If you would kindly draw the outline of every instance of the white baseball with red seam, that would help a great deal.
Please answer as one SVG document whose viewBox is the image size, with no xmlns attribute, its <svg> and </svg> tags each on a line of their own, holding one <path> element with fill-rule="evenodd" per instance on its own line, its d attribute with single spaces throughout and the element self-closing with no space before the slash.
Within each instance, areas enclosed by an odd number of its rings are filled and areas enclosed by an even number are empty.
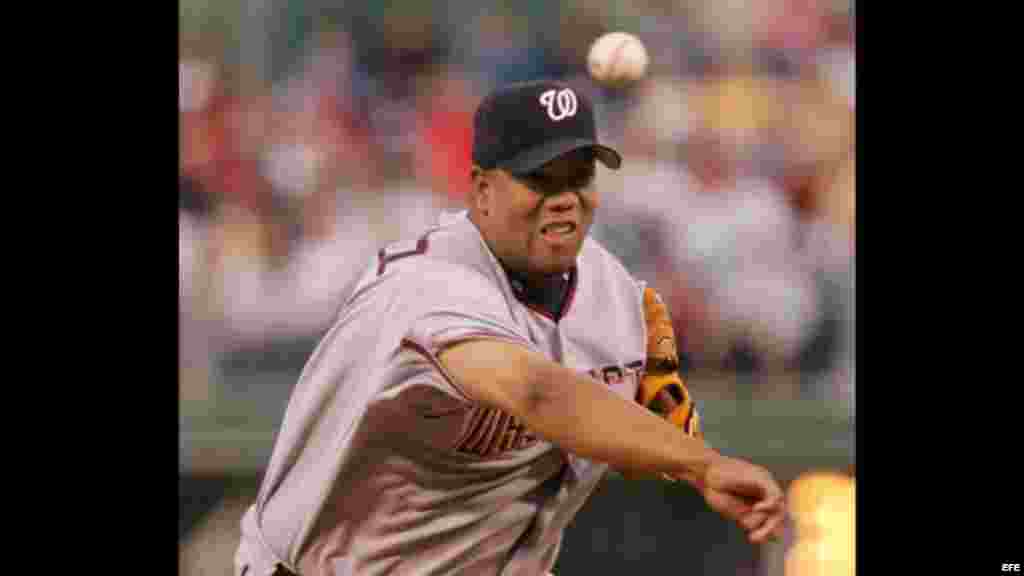
<svg viewBox="0 0 1024 576">
<path fill-rule="evenodd" d="M 596 39 L 591 46 L 588 57 L 588 69 L 591 77 L 599 83 L 611 86 L 623 86 L 636 81 L 645 75 L 650 60 L 645 46 L 637 37 L 626 32 L 617 31 L 605 34 Z"/>
</svg>

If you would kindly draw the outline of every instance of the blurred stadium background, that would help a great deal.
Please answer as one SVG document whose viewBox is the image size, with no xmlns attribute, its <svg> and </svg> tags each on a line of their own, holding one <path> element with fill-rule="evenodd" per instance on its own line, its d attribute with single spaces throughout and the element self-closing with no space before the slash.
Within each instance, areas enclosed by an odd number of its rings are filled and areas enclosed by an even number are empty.
<svg viewBox="0 0 1024 576">
<path fill-rule="evenodd" d="M 668 299 L 685 350 L 683 371 L 702 410 L 709 441 L 720 450 L 765 464 L 789 487 L 812 471 L 847 470 L 855 464 L 854 346 L 855 178 L 855 36 L 852 0 L 636 0 L 614 3 L 585 0 L 521 0 L 510 4 L 463 0 L 356 2 L 314 0 L 179 0 L 180 205 L 179 574 L 227 574 L 236 542 L 239 515 L 255 492 L 291 389 L 354 271 L 383 244 L 460 207 L 468 185 L 471 115 L 479 98 L 497 84 L 542 77 L 562 78 L 593 97 L 605 135 L 624 153 L 624 170 L 598 173 L 604 206 L 592 233 Z M 682 574 L 793 575 L 819 573 L 785 561 L 798 547 L 796 528 L 781 542 L 757 548 L 706 509 L 699 496 L 680 486 L 610 479 L 570 527 L 556 574 L 610 574 L 670 567 Z M 586 77 L 585 54 L 595 37 L 612 30 L 630 31 L 644 41 L 653 60 L 645 80 L 615 91 L 595 85 Z"/>
</svg>

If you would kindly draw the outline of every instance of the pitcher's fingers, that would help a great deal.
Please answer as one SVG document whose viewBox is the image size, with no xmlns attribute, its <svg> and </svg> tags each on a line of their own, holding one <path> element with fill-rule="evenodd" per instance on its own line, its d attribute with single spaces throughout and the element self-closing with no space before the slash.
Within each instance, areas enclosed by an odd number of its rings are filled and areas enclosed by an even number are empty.
<svg viewBox="0 0 1024 576">
<path fill-rule="evenodd" d="M 758 512 L 774 510 L 775 509 L 781 509 L 785 503 L 785 497 L 781 495 L 765 498 L 755 504 L 753 509 Z"/>
<path fill-rule="evenodd" d="M 781 537 L 783 535 L 785 516 L 784 514 L 778 514 L 768 518 L 763 525 L 751 533 L 749 536 L 750 541 L 754 543 L 762 543 L 769 538 Z"/>
<path fill-rule="evenodd" d="M 770 516 L 767 514 L 754 512 L 754 513 L 747 514 L 742 517 L 739 522 L 740 526 L 744 529 L 744 531 L 749 533 L 761 527 Z"/>
<path fill-rule="evenodd" d="M 705 497 L 709 505 L 718 512 L 731 519 L 737 519 L 750 512 L 750 506 L 744 501 L 729 493 L 719 491 L 712 489 L 705 490 Z"/>
<path fill-rule="evenodd" d="M 759 502 L 753 506 L 752 511 L 757 512 L 772 513 L 779 510 L 783 510 L 784 508 L 785 501 L 783 497 L 779 496 L 774 498 L 767 498 Z"/>
</svg>

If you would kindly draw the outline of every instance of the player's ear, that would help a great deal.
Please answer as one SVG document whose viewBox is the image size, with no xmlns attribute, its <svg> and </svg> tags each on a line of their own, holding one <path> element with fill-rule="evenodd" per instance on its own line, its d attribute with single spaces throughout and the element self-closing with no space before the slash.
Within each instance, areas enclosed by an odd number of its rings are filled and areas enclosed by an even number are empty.
<svg viewBox="0 0 1024 576">
<path fill-rule="evenodd" d="M 487 213 L 493 191 L 493 185 L 484 170 L 477 166 L 473 166 L 471 174 L 472 186 L 472 200 L 474 208 L 483 214 Z"/>
</svg>

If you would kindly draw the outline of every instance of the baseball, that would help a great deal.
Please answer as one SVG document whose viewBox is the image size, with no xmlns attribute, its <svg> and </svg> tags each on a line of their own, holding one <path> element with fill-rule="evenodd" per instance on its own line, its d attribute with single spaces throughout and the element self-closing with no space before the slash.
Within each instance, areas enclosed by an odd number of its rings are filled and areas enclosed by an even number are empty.
<svg viewBox="0 0 1024 576">
<path fill-rule="evenodd" d="M 601 84 L 619 87 L 632 83 L 644 76 L 649 62 L 648 53 L 643 43 L 634 35 L 620 31 L 605 34 L 596 39 L 589 50 L 588 61 L 588 67 L 591 77 Z"/>
</svg>

